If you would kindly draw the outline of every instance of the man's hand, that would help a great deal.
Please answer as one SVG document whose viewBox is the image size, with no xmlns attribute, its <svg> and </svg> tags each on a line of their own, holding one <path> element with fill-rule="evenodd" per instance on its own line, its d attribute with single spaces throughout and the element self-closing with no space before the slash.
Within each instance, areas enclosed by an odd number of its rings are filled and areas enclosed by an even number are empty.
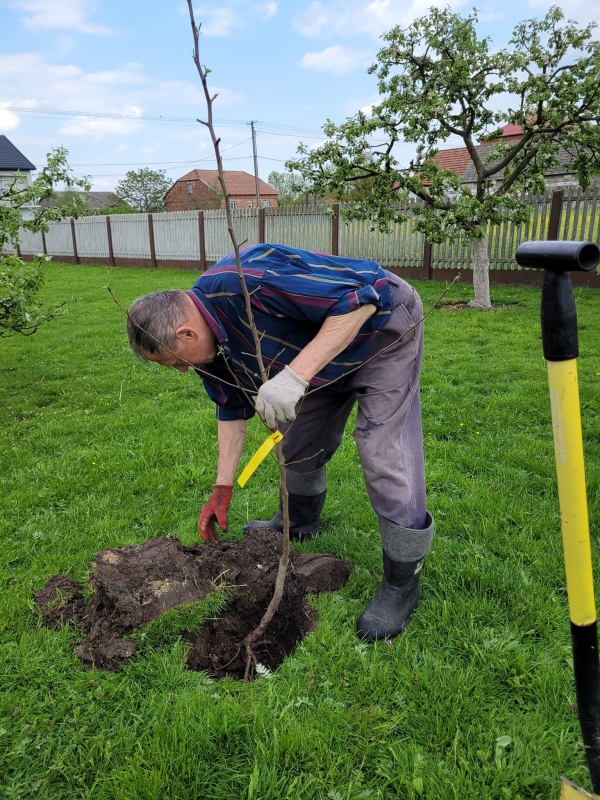
<svg viewBox="0 0 600 800">
<path fill-rule="evenodd" d="M 292 422 L 296 417 L 296 406 L 309 384 L 288 366 L 286 365 L 282 371 L 262 385 L 259 390 L 256 401 L 256 411 L 266 423 L 270 430 L 275 430 L 278 423 Z"/>
<path fill-rule="evenodd" d="M 231 501 L 233 489 L 233 485 L 226 485 L 218 484 L 214 486 L 213 491 L 209 499 L 202 508 L 201 515 L 198 524 L 199 533 L 202 539 L 206 542 L 216 542 L 218 538 L 215 528 L 215 518 L 222 530 L 226 532 L 228 524 L 228 518 L 227 513 Z"/>
</svg>

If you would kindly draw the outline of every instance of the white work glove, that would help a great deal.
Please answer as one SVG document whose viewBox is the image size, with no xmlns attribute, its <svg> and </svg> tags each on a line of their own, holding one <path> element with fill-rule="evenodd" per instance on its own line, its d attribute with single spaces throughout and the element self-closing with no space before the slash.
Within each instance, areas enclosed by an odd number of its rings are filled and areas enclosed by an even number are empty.
<svg viewBox="0 0 600 800">
<path fill-rule="evenodd" d="M 296 417 L 296 406 L 309 384 L 302 378 L 286 365 L 282 371 L 262 385 L 259 390 L 256 401 L 256 411 L 266 423 L 270 430 L 275 430 L 278 423 L 292 422 Z"/>
</svg>

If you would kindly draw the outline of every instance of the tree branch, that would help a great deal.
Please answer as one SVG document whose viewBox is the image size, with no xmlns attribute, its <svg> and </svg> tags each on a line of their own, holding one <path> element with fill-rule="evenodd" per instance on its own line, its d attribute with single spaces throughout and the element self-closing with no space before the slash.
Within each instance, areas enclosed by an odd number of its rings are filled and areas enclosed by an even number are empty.
<svg viewBox="0 0 600 800">
<path fill-rule="evenodd" d="M 194 53 L 193 58 L 201 81 L 207 107 L 207 119 L 206 126 L 210 133 L 217 162 L 218 174 L 224 199 L 228 231 L 234 248 L 236 265 L 245 301 L 246 312 L 251 329 L 255 347 L 257 360 L 262 381 L 266 383 L 268 379 L 268 374 L 263 361 L 259 332 L 255 323 L 250 296 L 246 283 L 240 257 L 240 249 L 234 229 L 228 191 L 225 181 L 222 160 L 219 148 L 220 140 L 216 135 L 213 122 L 213 103 L 217 95 L 210 96 L 207 81 L 207 71 L 201 65 L 199 51 L 199 29 L 195 23 L 192 0 L 187 0 L 194 42 Z M 267 628 L 279 606 L 283 593 L 289 559 L 290 543 L 289 495 L 287 490 L 285 464 L 280 440 L 276 447 L 276 452 L 280 477 L 280 491 L 284 524 L 283 537 L 283 548 L 276 579 L 274 594 L 264 615 L 257 628 L 249 633 L 243 641 L 247 654 L 246 677 L 249 676 L 250 667 L 256 663 L 252 648 Z"/>
</svg>

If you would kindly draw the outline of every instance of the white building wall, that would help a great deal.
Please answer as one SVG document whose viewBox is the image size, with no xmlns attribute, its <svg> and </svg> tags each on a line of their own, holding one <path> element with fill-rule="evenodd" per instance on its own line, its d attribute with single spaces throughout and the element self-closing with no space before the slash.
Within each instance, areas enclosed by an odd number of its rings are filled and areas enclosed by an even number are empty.
<svg viewBox="0 0 600 800">
<path fill-rule="evenodd" d="M 32 186 L 32 176 L 31 171 L 26 171 L 15 173 L 14 171 L 0 170 L 0 195 L 4 192 L 13 181 L 16 173 L 17 174 L 22 177 L 24 185 L 28 186 Z M 24 220 L 28 220 L 32 218 L 38 206 L 33 203 L 29 203 L 21 207 L 21 212 Z M 0 198 L 0 203 L 4 202 Z"/>
</svg>

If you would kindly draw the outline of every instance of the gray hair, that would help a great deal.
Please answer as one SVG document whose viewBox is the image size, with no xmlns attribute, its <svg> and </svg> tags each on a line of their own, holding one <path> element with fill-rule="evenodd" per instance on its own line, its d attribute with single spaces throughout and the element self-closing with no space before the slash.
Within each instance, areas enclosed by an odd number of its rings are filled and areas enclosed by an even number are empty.
<svg viewBox="0 0 600 800">
<path fill-rule="evenodd" d="M 160 354 L 177 349 L 178 343 L 175 333 L 178 327 L 189 319 L 189 308 L 187 304 L 185 292 L 181 290 L 167 290 L 151 293 L 135 300 L 129 308 L 127 323 L 127 333 L 133 354 L 139 359 L 144 360 L 147 354 Z"/>
</svg>

